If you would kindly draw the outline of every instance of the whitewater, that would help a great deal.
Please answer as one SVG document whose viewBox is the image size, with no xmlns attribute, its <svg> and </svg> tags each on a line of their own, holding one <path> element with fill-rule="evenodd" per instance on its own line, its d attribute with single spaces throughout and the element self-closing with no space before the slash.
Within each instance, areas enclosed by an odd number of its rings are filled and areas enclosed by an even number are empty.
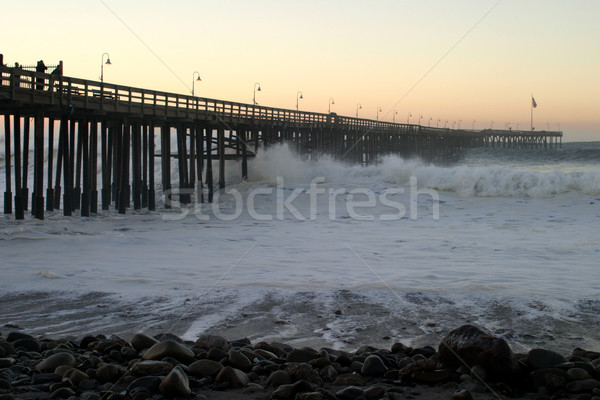
<svg viewBox="0 0 600 400">
<path fill-rule="evenodd" d="M 325 346 L 352 350 L 365 344 L 384 347 L 398 341 L 411 345 L 436 345 L 446 332 L 465 323 L 477 324 L 506 339 L 517 352 L 540 346 L 566 351 L 576 347 L 600 351 L 596 327 L 600 321 L 600 240 L 597 234 L 600 221 L 600 143 L 568 143 L 558 150 L 468 150 L 454 161 L 438 166 L 391 156 L 370 167 L 354 166 L 332 159 L 305 160 L 285 146 L 269 147 L 249 162 L 249 181 L 241 181 L 241 166 L 228 163 L 226 191 L 218 196 L 214 204 L 199 203 L 165 210 L 159 200 L 156 212 L 128 210 L 124 216 L 111 209 L 89 218 L 63 217 L 60 211 L 48 212 L 44 221 L 0 215 L 0 330 L 18 327 L 26 332 L 56 336 L 112 333 L 128 336 L 136 332 L 156 333 L 168 331 L 191 340 L 201 333 L 216 333 L 229 339 L 276 340 L 296 345 Z M 3 153 L 0 168 L 0 190 L 5 190 Z"/>
</svg>

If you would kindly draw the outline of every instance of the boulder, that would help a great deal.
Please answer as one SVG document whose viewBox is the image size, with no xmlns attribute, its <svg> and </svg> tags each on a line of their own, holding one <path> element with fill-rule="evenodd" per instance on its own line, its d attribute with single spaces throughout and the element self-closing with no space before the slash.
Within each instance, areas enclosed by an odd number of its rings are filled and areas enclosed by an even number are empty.
<svg viewBox="0 0 600 400">
<path fill-rule="evenodd" d="M 476 365 L 481 365 L 488 373 L 492 379 L 510 379 L 518 370 L 518 366 L 511 349 L 505 340 L 494 336 L 472 325 L 464 325 L 450 332 L 442 341 L 439 346 L 439 362 L 445 364 L 457 367 L 466 363 L 470 369 Z"/>
</svg>

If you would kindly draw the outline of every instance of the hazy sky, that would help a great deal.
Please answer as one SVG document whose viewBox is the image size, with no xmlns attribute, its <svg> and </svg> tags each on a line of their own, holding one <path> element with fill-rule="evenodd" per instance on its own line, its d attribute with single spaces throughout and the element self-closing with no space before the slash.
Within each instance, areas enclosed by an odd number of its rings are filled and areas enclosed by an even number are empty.
<svg viewBox="0 0 600 400">
<path fill-rule="evenodd" d="M 487 128 L 504 128 L 509 122 L 512 128 L 529 129 L 532 92 L 538 104 L 533 120 L 537 130 L 561 128 L 569 140 L 600 140 L 600 31 L 597 20 L 600 13 L 599 0 L 508 0 L 314 1 L 170 0 L 22 0 L 4 3 L 0 8 L 1 51 L 7 63 L 33 64 L 41 58 L 49 65 L 64 60 L 65 75 L 99 80 L 102 53 L 108 52 L 113 63 L 104 70 L 106 82 L 179 93 L 190 93 L 194 71 L 199 71 L 203 81 L 196 84 L 196 95 L 214 98 L 251 103 L 255 81 L 262 85 L 256 99 L 261 105 L 295 109 L 297 91 L 303 91 L 300 109 L 326 113 L 330 97 L 334 99 L 333 112 L 354 116 L 359 102 L 362 106 L 358 116 L 375 119 L 377 107 L 381 107 L 380 119 L 405 123 L 410 112 L 412 123 L 435 124 L 466 127 Z"/>
</svg>

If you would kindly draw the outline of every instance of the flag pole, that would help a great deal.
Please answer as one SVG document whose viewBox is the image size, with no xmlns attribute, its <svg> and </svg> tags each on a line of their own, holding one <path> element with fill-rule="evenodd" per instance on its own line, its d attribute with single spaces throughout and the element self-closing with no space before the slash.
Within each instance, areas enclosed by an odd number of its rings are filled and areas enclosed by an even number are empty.
<svg viewBox="0 0 600 400">
<path fill-rule="evenodd" d="M 530 101 L 531 113 L 530 126 L 530 130 L 533 131 L 533 94 L 531 94 L 531 103 Z"/>
</svg>

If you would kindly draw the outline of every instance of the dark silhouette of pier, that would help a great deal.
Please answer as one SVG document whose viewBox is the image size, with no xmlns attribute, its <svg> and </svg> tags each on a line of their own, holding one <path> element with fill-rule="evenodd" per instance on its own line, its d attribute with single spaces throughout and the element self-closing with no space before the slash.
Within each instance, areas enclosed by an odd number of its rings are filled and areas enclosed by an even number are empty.
<svg viewBox="0 0 600 400">
<path fill-rule="evenodd" d="M 411 124 L 402 124 L 336 115 L 276 108 L 136 88 L 63 76 L 61 62 L 49 73 L 35 71 L 35 67 L 6 67 L 0 54 L 0 115 L 4 115 L 6 185 L 4 196 L 4 213 L 22 219 L 29 207 L 33 216 L 43 220 L 45 210 L 59 209 L 61 204 L 65 217 L 78 210 L 83 217 L 114 206 L 122 214 L 127 208 L 155 210 L 156 204 L 155 158 L 160 160 L 160 181 L 165 199 L 165 207 L 169 207 L 173 189 L 171 175 L 173 168 L 179 177 L 177 191 L 181 203 L 189 203 L 194 192 L 201 201 L 212 201 L 215 188 L 224 189 L 226 160 L 241 160 L 242 178 L 248 177 L 247 161 L 262 147 L 285 141 L 308 159 L 329 155 L 350 163 L 370 164 L 389 154 L 433 160 L 461 149 L 478 147 L 525 148 L 553 148 L 561 145 L 562 131 L 467 130 L 441 129 Z M 30 201 L 28 176 L 30 145 L 33 145 L 33 181 Z M 171 149 L 171 136 L 176 136 L 176 147 Z M 213 172 L 213 161 L 218 165 L 217 177 Z M 58 148 L 53 145 L 57 136 Z"/>
</svg>

